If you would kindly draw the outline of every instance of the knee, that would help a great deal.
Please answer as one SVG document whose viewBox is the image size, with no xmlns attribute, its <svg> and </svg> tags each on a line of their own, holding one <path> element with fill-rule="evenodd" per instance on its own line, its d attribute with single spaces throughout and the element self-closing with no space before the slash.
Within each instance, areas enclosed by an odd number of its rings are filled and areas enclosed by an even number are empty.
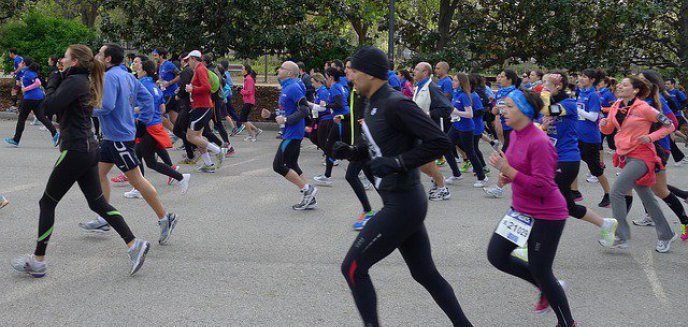
<svg viewBox="0 0 688 327">
<path fill-rule="evenodd" d="M 356 260 L 346 257 L 341 266 L 341 271 L 348 284 L 352 287 L 356 285 L 359 280 L 367 275 L 367 270 L 365 270 L 357 264 Z"/>
<path fill-rule="evenodd" d="M 88 198 L 87 201 L 89 208 L 91 211 L 99 213 L 104 211 L 100 209 L 103 209 L 107 204 L 107 203 L 102 195 L 95 199 Z"/>
<path fill-rule="evenodd" d="M 427 286 L 431 285 L 433 281 L 436 281 L 442 278 L 436 268 L 428 269 L 424 269 L 428 267 L 424 267 L 425 268 L 421 269 L 416 268 L 411 270 L 411 274 L 414 280 L 423 286 Z"/>
<path fill-rule="evenodd" d="M 491 247 L 488 247 L 487 257 L 489 262 L 496 268 L 503 271 L 506 268 L 508 260 L 508 256 L 510 256 L 510 253 L 505 253 Z"/>
<path fill-rule="evenodd" d="M 273 163 L 273 171 L 283 176 L 286 176 L 289 170 L 284 163 L 278 160 L 275 160 Z"/>
<path fill-rule="evenodd" d="M 56 207 L 57 203 L 53 200 L 46 194 L 45 193 L 39 201 L 39 207 L 41 211 L 50 209 L 54 209 Z"/>
</svg>

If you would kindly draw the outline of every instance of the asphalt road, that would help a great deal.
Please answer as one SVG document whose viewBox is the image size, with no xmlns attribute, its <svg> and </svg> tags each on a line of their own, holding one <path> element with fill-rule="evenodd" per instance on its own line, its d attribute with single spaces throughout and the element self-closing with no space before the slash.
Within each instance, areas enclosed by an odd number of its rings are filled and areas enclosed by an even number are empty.
<svg viewBox="0 0 688 327">
<path fill-rule="evenodd" d="M 136 276 L 128 277 L 128 261 L 122 241 L 116 236 L 95 237 L 83 234 L 76 223 L 94 218 L 78 188 L 73 188 L 58 206 L 55 229 L 48 250 L 48 276 L 37 280 L 13 272 L 8 263 L 13 256 L 34 251 L 39 210 L 38 203 L 58 153 L 50 144 L 49 134 L 29 125 L 19 149 L 0 145 L 0 192 L 8 197 L 12 204 L 0 211 L 0 290 L 0 326 L 112 325 L 117 326 L 361 326 L 361 321 L 339 266 L 356 234 L 351 226 L 360 209 L 344 177 L 345 164 L 334 169 L 335 186 L 320 188 L 318 210 L 296 213 L 289 207 L 300 199 L 297 189 L 272 170 L 272 160 L 278 141 L 268 131 L 255 143 L 245 143 L 240 136 L 233 139 L 237 152 L 216 175 L 194 173 L 188 195 L 182 196 L 175 187 L 166 186 L 166 178 L 150 171 L 149 176 L 169 211 L 176 212 L 180 220 L 169 246 L 159 246 L 156 241 L 159 233 L 154 214 L 144 201 L 124 199 L 122 187 L 114 189 L 111 203 L 122 212 L 135 234 L 154 243 L 144 266 Z M 555 274 L 568 282 L 567 292 L 574 316 L 582 326 L 687 326 L 683 311 L 688 292 L 687 245 L 677 241 L 667 255 L 654 252 L 656 234 L 652 228 L 632 227 L 633 239 L 629 251 L 610 251 L 597 245 L 598 229 L 586 222 L 569 219 L 555 263 Z M 451 200 L 430 203 L 426 221 L 437 267 L 453 287 L 465 312 L 476 326 L 555 326 L 555 314 L 535 315 L 532 310 L 539 292 L 527 283 L 497 271 L 486 260 L 486 247 L 494 228 L 510 204 L 510 192 L 501 199 L 487 199 L 481 190 L 472 188 L 473 178 L 467 178 L 462 185 L 451 187 Z M 369 271 L 377 290 L 379 315 L 384 326 L 449 326 L 449 321 L 424 289 L 414 281 L 397 251 Z M 309 178 L 324 171 L 319 152 L 304 142 L 300 163 Z M 601 186 L 580 181 L 587 206 L 595 206 L 602 194 Z M 669 173 L 672 184 L 688 189 L 687 168 L 671 167 Z M 5 138 L 13 133 L 15 121 L 0 121 L 0 134 Z M 635 204 L 629 219 L 641 216 L 643 208 Z M 373 190 L 368 192 L 376 208 L 380 207 L 379 198 Z M 677 220 L 665 205 L 661 204 L 668 218 Z M 596 209 L 604 216 L 611 216 L 611 209 Z M 172 151 L 175 162 L 182 152 Z M 612 168 L 607 173 L 614 181 Z M 194 169 L 185 165 L 184 172 Z"/>
</svg>

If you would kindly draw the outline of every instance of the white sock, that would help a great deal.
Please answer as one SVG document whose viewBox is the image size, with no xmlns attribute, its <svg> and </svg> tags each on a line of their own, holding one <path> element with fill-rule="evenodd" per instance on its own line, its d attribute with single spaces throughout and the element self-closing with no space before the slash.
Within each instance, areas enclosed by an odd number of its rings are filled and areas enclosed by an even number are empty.
<svg viewBox="0 0 688 327">
<path fill-rule="evenodd" d="M 304 188 L 301 189 L 302 192 L 306 192 L 310 187 L 310 186 L 309 184 L 305 184 Z"/>
<path fill-rule="evenodd" d="M 107 223 L 107 221 L 102 217 L 98 216 L 98 218 L 99 222 L 103 223 Z"/>
<path fill-rule="evenodd" d="M 204 153 L 201 156 L 203 160 L 206 165 L 211 166 L 213 165 L 213 163 L 208 152 Z"/>
<path fill-rule="evenodd" d="M 209 142 L 207 146 L 207 150 L 209 150 L 215 154 L 219 154 L 221 150 L 216 144 Z"/>
</svg>

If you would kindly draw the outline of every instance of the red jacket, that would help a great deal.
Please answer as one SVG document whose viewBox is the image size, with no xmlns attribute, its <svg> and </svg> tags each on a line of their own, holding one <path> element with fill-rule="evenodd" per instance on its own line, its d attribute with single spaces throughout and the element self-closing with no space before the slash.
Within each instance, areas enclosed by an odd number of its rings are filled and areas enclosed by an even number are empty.
<svg viewBox="0 0 688 327">
<path fill-rule="evenodd" d="M 246 103 L 254 105 L 256 104 L 255 95 L 256 92 L 255 81 L 252 76 L 249 74 L 245 76 L 244 81 L 244 86 L 241 91 L 243 102 Z"/>
<path fill-rule="evenodd" d="M 211 86 L 208 75 L 208 71 L 203 63 L 199 63 L 195 70 L 191 83 L 193 87 L 191 94 L 191 99 L 192 109 L 201 108 L 212 108 L 213 104 L 211 98 Z"/>
</svg>

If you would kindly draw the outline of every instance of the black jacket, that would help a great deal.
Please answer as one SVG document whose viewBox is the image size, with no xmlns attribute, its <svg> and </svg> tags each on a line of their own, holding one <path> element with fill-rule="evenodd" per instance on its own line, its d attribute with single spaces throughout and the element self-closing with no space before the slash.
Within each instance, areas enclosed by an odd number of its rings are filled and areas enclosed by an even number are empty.
<svg viewBox="0 0 688 327">
<path fill-rule="evenodd" d="M 439 86 L 435 83 L 431 81 L 428 89 L 430 94 L 431 102 L 429 110 L 430 116 L 435 120 L 439 120 L 439 118 L 443 118 L 447 119 L 450 118 L 451 113 L 454 109 L 451 102 L 442 91 Z"/>
<path fill-rule="evenodd" d="M 42 105 L 48 114 L 56 113 L 60 119 L 60 150 L 84 151 L 85 152 L 98 150 L 98 143 L 92 130 L 91 114 L 93 110 L 91 103 L 92 97 L 89 79 L 89 73 L 85 68 L 75 67 L 69 69 L 63 73 L 55 73 L 50 75 L 46 88 L 46 95 Z"/>
<path fill-rule="evenodd" d="M 408 171 L 401 173 L 392 174 L 383 178 L 379 190 L 392 191 L 408 191 L 420 185 L 419 167 L 434 160 L 451 149 L 451 143 L 447 137 L 433 121 L 413 101 L 391 87 L 386 83 L 371 97 L 365 111 L 365 121 L 369 128 L 375 144 L 380 148 L 383 157 L 400 157 Z"/>
</svg>

